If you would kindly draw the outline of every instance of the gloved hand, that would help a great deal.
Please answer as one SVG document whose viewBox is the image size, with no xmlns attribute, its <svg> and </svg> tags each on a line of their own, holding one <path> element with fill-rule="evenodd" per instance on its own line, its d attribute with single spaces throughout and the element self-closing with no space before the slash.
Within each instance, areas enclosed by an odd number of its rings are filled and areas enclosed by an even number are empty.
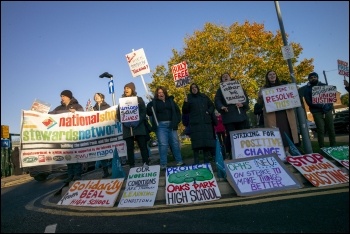
<svg viewBox="0 0 350 234">
<path fill-rule="evenodd" d="M 324 113 L 328 113 L 332 108 L 332 104 L 328 103 L 329 104 L 324 104 L 322 108 L 323 112 Z"/>
</svg>

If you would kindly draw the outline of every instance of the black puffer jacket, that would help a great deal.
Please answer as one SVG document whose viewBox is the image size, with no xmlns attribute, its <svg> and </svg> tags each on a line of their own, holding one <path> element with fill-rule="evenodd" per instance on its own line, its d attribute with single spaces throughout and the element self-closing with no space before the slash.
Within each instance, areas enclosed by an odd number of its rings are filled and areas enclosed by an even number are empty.
<svg viewBox="0 0 350 234">
<path fill-rule="evenodd" d="M 167 96 L 167 101 L 169 101 L 171 105 L 171 129 L 176 130 L 178 130 L 178 125 L 181 121 L 181 113 L 179 108 L 177 104 L 175 103 L 174 98 L 173 96 L 169 96 L 168 98 Z M 152 106 L 156 115 L 157 120 L 159 119 L 157 116 L 158 111 L 157 108 L 157 102 L 164 102 L 160 100 L 155 98 L 152 101 L 147 104 L 147 115 L 151 117 L 152 129 L 152 130 L 156 132 L 157 128 L 157 125 L 153 116 L 153 115 Z"/>
<path fill-rule="evenodd" d="M 190 135 L 191 139 L 192 149 L 198 149 L 208 147 L 214 148 L 216 142 L 214 136 L 215 136 L 212 118 L 214 110 L 214 106 L 213 102 L 209 98 L 209 97 L 204 94 L 200 93 L 199 87 L 196 84 L 198 91 L 196 94 L 193 94 L 191 88 L 194 85 L 192 84 L 190 88 L 191 93 L 186 96 L 188 101 L 183 103 L 182 110 L 183 114 L 189 114 L 189 122 L 191 134 Z"/>
<path fill-rule="evenodd" d="M 66 106 L 61 100 L 61 105 L 57 106 L 53 111 L 49 112 L 49 114 L 58 114 L 63 113 L 70 112 L 69 110 L 70 108 L 74 108 L 77 111 L 84 111 L 83 107 L 82 107 L 74 97 L 72 97 L 69 104 Z"/>
<path fill-rule="evenodd" d="M 108 104 L 104 101 L 103 101 L 99 107 L 98 103 L 95 103 L 94 108 L 93 106 L 94 111 L 98 111 L 107 109 L 111 106 Z"/>
<path fill-rule="evenodd" d="M 304 90 L 304 97 L 307 104 L 311 113 L 327 113 L 333 109 L 333 105 L 332 103 L 322 104 L 313 104 L 312 101 L 312 87 L 317 86 L 323 86 L 327 85 L 319 81 L 316 85 L 315 83 L 314 85 L 309 82 L 307 84 Z"/>
</svg>

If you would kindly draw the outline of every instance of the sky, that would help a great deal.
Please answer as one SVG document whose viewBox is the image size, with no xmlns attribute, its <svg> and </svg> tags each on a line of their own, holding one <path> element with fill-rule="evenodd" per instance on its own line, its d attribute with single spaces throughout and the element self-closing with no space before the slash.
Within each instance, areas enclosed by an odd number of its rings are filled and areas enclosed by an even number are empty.
<svg viewBox="0 0 350 234">
<path fill-rule="evenodd" d="M 38 1 L 1 1 L 1 125 L 8 125 L 11 134 L 20 134 L 22 110 L 29 110 L 34 100 L 38 99 L 51 104 L 51 111 L 60 104 L 60 92 L 66 89 L 72 90 L 74 96 L 84 108 L 89 98 L 93 101 L 94 92 L 105 93 L 107 104 L 118 104 L 125 84 L 135 82 L 137 93 L 147 102 L 145 96 L 150 90 L 146 91 L 143 81 L 147 84 L 152 82 L 151 74 L 158 65 L 166 65 L 172 55 L 172 48 L 182 52 L 185 37 L 193 35 L 194 31 L 201 31 L 207 22 L 228 27 L 236 22 L 242 24 L 246 21 L 265 25 L 265 30 L 275 33 L 280 29 L 274 1 L 165 1 L 161 2 L 143 1 L 61 1 L 44 2 Z M 298 60 L 314 58 L 314 71 L 319 74 L 319 80 L 325 83 L 323 71 L 325 71 L 328 84 L 335 85 L 341 94 L 346 94 L 343 82 L 344 76 L 338 74 L 337 59 L 349 62 L 349 1 L 278 1 L 285 32 L 289 35 L 288 42 L 300 43 L 304 50 Z M 137 77 L 133 77 L 126 59 L 125 55 L 143 47 L 151 72 Z M 104 71 L 113 75 L 115 103 L 108 89 L 109 78 L 98 78 Z"/>
</svg>

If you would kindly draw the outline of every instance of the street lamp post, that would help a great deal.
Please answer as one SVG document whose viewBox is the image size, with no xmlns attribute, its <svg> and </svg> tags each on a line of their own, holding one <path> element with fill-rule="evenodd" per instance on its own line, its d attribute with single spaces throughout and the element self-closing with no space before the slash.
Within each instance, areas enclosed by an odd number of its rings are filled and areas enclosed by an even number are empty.
<svg viewBox="0 0 350 234">
<path fill-rule="evenodd" d="M 296 107 L 299 125 L 299 128 L 301 132 L 303 145 L 304 147 L 305 153 L 313 153 L 310 139 L 308 133 L 308 127 L 305 121 L 306 117 L 304 112 L 301 107 Z M 279 6 L 278 1 L 274 1 L 278 19 L 281 31 L 282 38 L 283 40 L 284 46 L 288 45 L 285 33 L 282 19 Z M 291 59 L 287 59 L 287 61 L 290 73 L 291 78 L 293 83 L 297 83 L 296 82 L 294 75 L 293 68 L 291 61 Z"/>
<path fill-rule="evenodd" d="M 113 75 L 108 73 L 109 72 L 105 72 L 98 77 L 103 78 L 110 78 L 112 85 L 113 83 Z M 115 98 L 114 89 L 113 92 L 109 92 L 113 95 L 112 96 L 113 105 L 116 105 Z"/>
</svg>

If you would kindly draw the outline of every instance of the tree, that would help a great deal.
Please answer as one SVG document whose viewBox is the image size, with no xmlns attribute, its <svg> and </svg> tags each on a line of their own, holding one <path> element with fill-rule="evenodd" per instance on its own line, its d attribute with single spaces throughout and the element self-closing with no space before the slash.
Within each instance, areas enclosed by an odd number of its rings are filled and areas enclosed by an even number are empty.
<svg viewBox="0 0 350 234">
<path fill-rule="evenodd" d="M 342 104 L 345 105 L 349 106 L 349 93 L 347 93 L 345 94 L 340 97 L 341 101 Z"/>
<path fill-rule="evenodd" d="M 154 73 L 152 74 L 153 80 L 149 85 L 152 91 L 159 85 L 165 86 L 170 94 L 175 96 L 175 100 L 180 107 L 182 106 L 185 93 L 189 93 L 189 87 L 180 88 L 176 88 L 173 79 L 171 71 L 172 66 L 186 60 L 192 81 L 198 84 L 201 92 L 206 94 L 213 100 L 217 89 L 219 88 L 220 78 L 221 74 L 228 72 L 233 79 L 239 80 L 242 86 L 246 91 L 250 99 L 256 99 L 259 89 L 265 82 L 265 73 L 270 70 L 275 70 L 281 80 L 291 82 L 289 70 L 287 62 L 284 60 L 281 49 L 283 45 L 283 41 L 280 31 L 277 31 L 275 36 L 271 31 L 265 31 L 263 24 L 253 23 L 246 21 L 242 25 L 235 23 L 228 27 L 215 25 L 211 23 L 206 23 L 201 31 L 195 31 L 192 35 L 188 36 L 184 39 L 185 45 L 182 51 L 172 50 L 173 55 L 168 62 L 167 68 L 163 65 L 157 66 Z M 298 59 L 303 50 L 299 43 L 291 42 L 295 56 L 292 60 L 294 75 L 297 84 L 305 82 L 308 74 L 313 71 L 313 58 L 300 61 Z"/>
</svg>

